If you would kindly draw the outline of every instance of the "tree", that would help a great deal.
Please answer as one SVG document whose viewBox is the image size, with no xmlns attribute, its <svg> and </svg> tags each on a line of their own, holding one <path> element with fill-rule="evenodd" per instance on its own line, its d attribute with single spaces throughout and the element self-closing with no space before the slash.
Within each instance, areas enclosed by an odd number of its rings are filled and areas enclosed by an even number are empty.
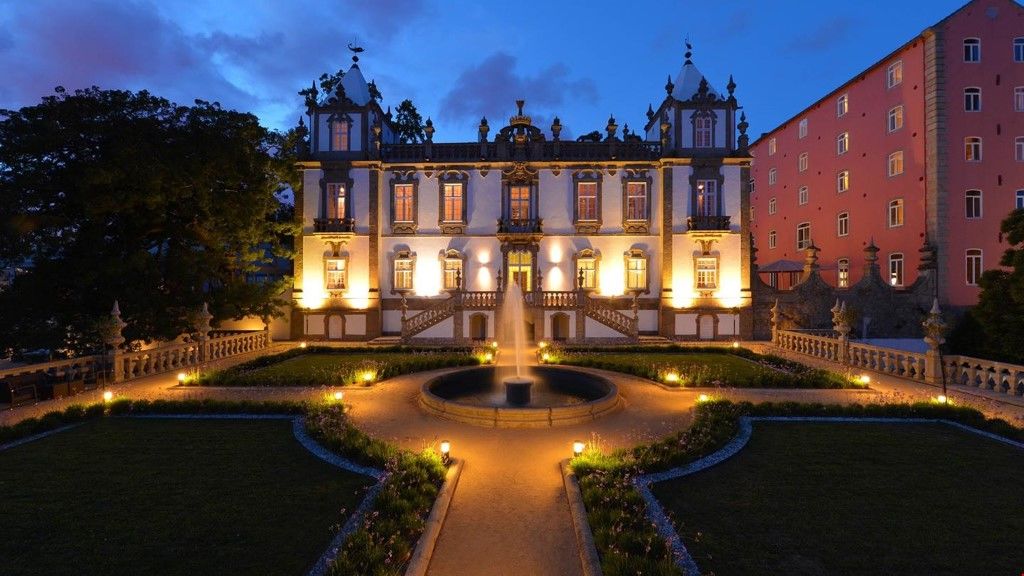
<svg viewBox="0 0 1024 576">
<path fill-rule="evenodd" d="M 1006 360 L 1019 363 L 1024 362 L 1024 208 L 1012 212 L 1001 224 L 1002 235 L 1011 247 L 1005 251 L 999 264 L 1010 270 L 994 269 L 985 271 L 979 282 L 981 289 L 978 303 L 965 317 L 951 339 L 954 346 L 963 352 L 999 360 Z"/>
<path fill-rule="evenodd" d="M 401 143 L 416 143 L 424 141 L 425 137 L 422 119 L 415 106 L 410 99 L 406 99 L 401 102 L 396 111 L 396 115 L 394 125 L 396 132 Z"/>
<path fill-rule="evenodd" d="M 93 88 L 70 93 L 60 88 L 37 105 L 0 113 L 0 261 L 27 263 L 28 270 L 0 294 L 0 349 L 47 348 L 81 354 L 95 347 L 97 326 L 117 299 L 128 325 L 124 335 L 132 341 L 173 337 L 187 329 L 187 314 L 207 302 L 216 319 L 253 314 L 268 317 L 275 314 L 284 281 L 250 286 L 245 277 L 273 258 L 287 253 L 280 239 L 291 231 L 294 224 L 275 220 L 281 205 L 275 194 L 296 178 L 291 161 L 296 130 L 283 135 L 267 132 L 253 115 L 222 109 L 219 104 L 197 100 L 193 106 L 180 106 L 147 93 Z"/>
</svg>

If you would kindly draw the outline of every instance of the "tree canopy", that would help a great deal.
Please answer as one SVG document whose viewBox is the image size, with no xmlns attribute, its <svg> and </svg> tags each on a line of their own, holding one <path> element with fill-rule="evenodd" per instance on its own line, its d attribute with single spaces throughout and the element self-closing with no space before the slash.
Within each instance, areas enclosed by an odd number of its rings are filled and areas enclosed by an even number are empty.
<svg viewBox="0 0 1024 576">
<path fill-rule="evenodd" d="M 282 212 L 277 194 L 297 179 L 291 158 L 301 136 L 297 130 L 282 135 L 265 130 L 254 115 L 223 109 L 219 104 L 197 100 L 193 106 L 181 106 L 143 91 L 102 90 L 95 87 L 70 93 L 61 88 L 36 105 L 0 114 L 0 261 L 28 269 L 0 294 L 0 349 L 39 348 L 85 352 L 96 346 L 96 323 L 108 315 L 115 298 L 128 324 L 124 334 L 130 341 L 172 337 L 188 329 L 187 316 L 207 301 L 216 319 L 253 314 L 268 317 L 275 314 L 284 282 L 248 283 L 246 277 L 276 257 L 289 256 L 282 242 L 295 225 Z"/>
<path fill-rule="evenodd" d="M 401 143 L 416 143 L 424 141 L 425 136 L 422 118 L 411 100 L 405 99 L 401 103 L 396 110 L 394 125 L 398 138 Z"/>
</svg>

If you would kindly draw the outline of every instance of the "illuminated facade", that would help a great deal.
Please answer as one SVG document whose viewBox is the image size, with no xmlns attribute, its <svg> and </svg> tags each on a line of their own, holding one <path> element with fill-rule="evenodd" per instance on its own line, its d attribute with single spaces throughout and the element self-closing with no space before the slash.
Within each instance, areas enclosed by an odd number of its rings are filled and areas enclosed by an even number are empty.
<svg viewBox="0 0 1024 576">
<path fill-rule="evenodd" d="M 400 143 L 389 112 L 384 113 L 355 63 L 342 80 L 343 93 L 310 107 L 309 151 L 303 163 L 303 189 L 295 197 L 303 232 L 297 241 L 292 332 L 295 338 L 332 340 L 417 339 L 461 342 L 493 338 L 503 292 L 509 282 L 517 282 L 525 294 L 530 333 L 535 340 L 604 341 L 662 337 L 670 339 L 729 339 L 750 334 L 748 185 L 750 170 L 745 120 L 740 116 L 731 78 L 725 94 L 715 91 L 687 56 L 675 83 L 669 80 L 661 106 L 649 108 L 644 132 L 632 133 L 609 118 L 605 132 L 563 141 L 557 117 L 546 134 L 524 111 L 523 100 L 506 125 L 492 132 L 486 118 L 480 122 L 477 142 L 436 143 L 429 119 L 424 143 Z"/>
</svg>

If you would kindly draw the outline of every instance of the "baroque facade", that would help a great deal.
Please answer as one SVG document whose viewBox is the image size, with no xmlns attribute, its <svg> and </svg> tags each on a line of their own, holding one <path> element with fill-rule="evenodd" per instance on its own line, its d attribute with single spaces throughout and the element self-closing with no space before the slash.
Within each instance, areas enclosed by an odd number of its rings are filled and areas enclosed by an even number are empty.
<svg viewBox="0 0 1024 576">
<path fill-rule="evenodd" d="M 382 110 L 374 86 L 365 82 L 356 57 L 337 94 L 311 104 L 308 150 L 302 163 L 303 187 L 295 196 L 302 231 L 296 242 L 292 336 L 299 339 L 467 342 L 494 338 L 505 290 L 514 281 L 524 293 L 529 335 L 535 340 L 587 342 L 651 339 L 729 339 L 751 335 L 750 244 L 748 231 L 750 164 L 745 118 L 739 114 L 731 77 L 723 95 L 695 68 L 688 51 L 684 65 L 657 108 L 649 107 L 644 132 L 632 133 L 609 117 L 605 131 L 562 141 L 560 121 L 556 117 L 546 133 L 526 114 L 524 100 L 516 100 L 518 111 L 493 133 L 486 117 L 479 122 L 477 142 L 434 143 L 434 128 L 428 118 L 423 143 L 401 143 L 391 113 Z"/>
</svg>

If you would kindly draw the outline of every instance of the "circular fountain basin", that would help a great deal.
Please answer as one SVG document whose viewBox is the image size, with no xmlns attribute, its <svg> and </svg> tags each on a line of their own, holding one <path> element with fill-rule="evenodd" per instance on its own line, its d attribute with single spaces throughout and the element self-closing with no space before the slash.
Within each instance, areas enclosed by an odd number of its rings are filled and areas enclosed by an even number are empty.
<svg viewBox="0 0 1024 576">
<path fill-rule="evenodd" d="M 586 423 L 611 412 L 618 407 L 619 398 L 616 386 L 605 378 L 584 372 L 560 367 L 534 366 L 527 377 L 532 381 L 529 404 L 524 406 L 510 404 L 506 397 L 506 389 L 499 372 L 493 366 L 452 371 L 433 378 L 421 386 L 420 403 L 427 412 L 446 419 L 488 427 L 535 428 Z"/>
</svg>

